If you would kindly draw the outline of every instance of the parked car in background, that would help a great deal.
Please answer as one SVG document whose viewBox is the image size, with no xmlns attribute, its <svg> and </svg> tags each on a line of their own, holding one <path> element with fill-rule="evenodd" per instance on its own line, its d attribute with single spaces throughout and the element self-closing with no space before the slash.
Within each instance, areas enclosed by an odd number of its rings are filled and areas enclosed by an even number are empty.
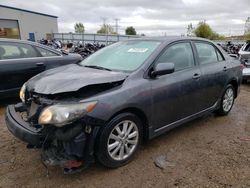
<svg viewBox="0 0 250 188">
<path fill-rule="evenodd" d="M 250 41 L 247 41 L 242 47 L 239 52 L 240 57 L 239 58 L 244 68 L 243 71 L 243 83 L 247 83 L 248 80 L 250 80 Z"/>
<path fill-rule="evenodd" d="M 49 69 L 64 65 L 76 63 L 82 60 L 81 56 L 77 54 L 69 54 L 61 52 L 40 44 L 28 41 L 7 39 L 0 39 L 0 99 L 4 98 L 9 97 L 17 96 L 18 92 L 23 84 L 29 79 L 37 74 Z"/>
<path fill-rule="evenodd" d="M 244 63 L 250 60 L 250 41 L 247 41 L 242 47 L 239 52 L 240 57 L 239 57 L 241 62 Z"/>
<path fill-rule="evenodd" d="M 91 55 L 78 64 L 69 65 L 46 71 L 34 77 L 24 84 L 20 92 L 21 103 L 8 106 L 6 112 L 6 123 L 8 128 L 15 136 L 37 148 L 42 148 L 42 159 L 46 165 L 59 165 L 63 167 L 66 173 L 72 173 L 87 166 L 95 160 L 107 167 L 114 168 L 122 166 L 131 161 L 143 139 L 151 139 L 175 127 L 208 113 L 215 112 L 221 115 L 227 115 L 230 111 L 238 94 L 242 76 L 242 72 L 239 60 L 230 57 L 211 41 L 198 38 L 183 38 L 147 38 L 130 40 L 116 43 L 102 49 Z"/>
<path fill-rule="evenodd" d="M 243 72 L 242 75 L 243 73 L 242 81 L 243 83 L 247 83 L 250 79 L 250 61 L 246 62 L 245 63 L 243 66 L 245 67 L 243 68 Z"/>
</svg>

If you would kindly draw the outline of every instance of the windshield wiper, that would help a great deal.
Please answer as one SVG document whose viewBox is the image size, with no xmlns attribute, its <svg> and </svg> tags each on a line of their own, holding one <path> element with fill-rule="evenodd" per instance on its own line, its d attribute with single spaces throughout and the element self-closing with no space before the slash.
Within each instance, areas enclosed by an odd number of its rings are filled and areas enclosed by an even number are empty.
<svg viewBox="0 0 250 188">
<path fill-rule="evenodd" d="M 84 67 L 98 69 L 103 70 L 112 71 L 112 70 L 107 68 L 95 65 L 85 65 Z"/>
</svg>

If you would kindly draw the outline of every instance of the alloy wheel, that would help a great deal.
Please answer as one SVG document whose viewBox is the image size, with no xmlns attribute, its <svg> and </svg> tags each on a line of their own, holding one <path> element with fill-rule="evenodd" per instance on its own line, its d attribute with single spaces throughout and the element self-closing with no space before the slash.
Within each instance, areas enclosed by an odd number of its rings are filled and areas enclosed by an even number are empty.
<svg viewBox="0 0 250 188">
<path fill-rule="evenodd" d="M 137 125 L 132 121 L 128 120 L 126 120 L 119 123 L 114 127 L 109 136 L 107 146 L 109 156 L 114 160 L 120 161 L 125 159 L 131 156 L 135 150 L 137 145 L 138 145 L 139 139 L 139 133 Z"/>
<path fill-rule="evenodd" d="M 223 108 L 223 110 L 226 112 L 230 111 L 230 110 L 232 107 L 234 99 L 234 92 L 232 88 L 230 86 L 226 91 L 223 98 L 223 104 L 222 102 Z"/>
</svg>

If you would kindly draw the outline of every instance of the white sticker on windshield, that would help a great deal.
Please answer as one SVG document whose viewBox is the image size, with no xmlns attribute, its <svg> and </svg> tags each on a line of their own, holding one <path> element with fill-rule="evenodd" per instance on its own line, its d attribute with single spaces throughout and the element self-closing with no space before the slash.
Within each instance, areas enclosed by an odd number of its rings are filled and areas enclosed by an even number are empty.
<svg viewBox="0 0 250 188">
<path fill-rule="evenodd" d="M 126 52 L 135 53 L 144 53 L 148 51 L 148 48 L 131 48 Z"/>
</svg>

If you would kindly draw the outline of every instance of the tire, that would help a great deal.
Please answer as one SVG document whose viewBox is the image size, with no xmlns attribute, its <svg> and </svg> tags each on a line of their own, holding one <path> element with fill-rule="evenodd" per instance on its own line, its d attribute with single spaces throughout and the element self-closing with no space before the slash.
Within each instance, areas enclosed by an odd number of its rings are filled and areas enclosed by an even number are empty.
<svg viewBox="0 0 250 188">
<path fill-rule="evenodd" d="M 97 151 L 96 155 L 99 162 L 103 165 L 109 168 L 116 168 L 124 165 L 130 162 L 133 158 L 141 142 L 142 136 L 142 124 L 139 118 L 135 115 L 131 113 L 121 113 L 115 117 L 105 126 L 100 135 L 98 143 Z"/>
<path fill-rule="evenodd" d="M 222 96 L 219 109 L 215 112 L 219 115 L 224 116 L 228 114 L 231 110 L 233 106 L 235 97 L 235 89 L 230 83 L 225 89 Z"/>
<path fill-rule="evenodd" d="M 247 79 L 243 79 L 242 82 L 242 84 L 247 84 Z"/>
</svg>

